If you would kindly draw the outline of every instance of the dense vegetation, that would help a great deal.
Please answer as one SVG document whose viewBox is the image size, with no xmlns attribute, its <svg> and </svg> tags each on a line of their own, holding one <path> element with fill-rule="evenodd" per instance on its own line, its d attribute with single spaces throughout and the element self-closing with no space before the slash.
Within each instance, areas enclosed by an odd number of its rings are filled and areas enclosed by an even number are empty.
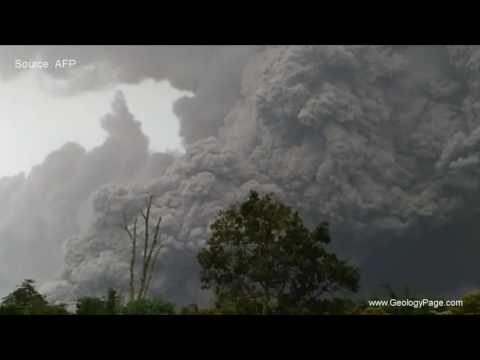
<svg viewBox="0 0 480 360">
<path fill-rule="evenodd" d="M 34 286 L 34 281 L 30 279 L 27 279 L 15 290 L 4 298 L 2 300 L 0 307 L 0 315 L 63 315 L 68 314 L 68 312 L 63 304 L 49 304 L 45 298 L 41 294 L 37 292 Z"/>
<path fill-rule="evenodd" d="M 312 231 L 305 227 L 299 215 L 271 194 L 261 196 L 255 192 L 251 192 L 249 198 L 241 204 L 235 204 L 220 212 L 211 225 L 211 235 L 205 247 L 198 253 L 198 261 L 202 267 L 201 278 L 203 288 L 213 291 L 215 301 L 211 308 L 200 309 L 194 304 L 180 309 L 164 299 L 148 296 L 148 286 L 144 286 L 141 296 L 134 296 L 133 277 L 131 277 L 129 297 L 126 301 L 115 289 L 109 289 L 104 297 L 84 297 L 77 300 L 75 309 L 67 309 L 66 304 L 51 304 L 36 290 L 34 280 L 27 279 L 0 302 L 0 315 L 171 315 L 176 314 L 195 315 L 248 314 L 296 314 L 417 315 L 480 314 L 480 291 L 474 291 L 463 295 L 463 306 L 456 307 L 436 306 L 394 306 L 390 304 L 379 307 L 369 306 L 367 301 L 355 301 L 347 296 L 358 291 L 359 283 L 359 271 L 326 249 L 331 240 L 327 223 L 321 223 Z M 388 288 L 384 299 L 416 299 L 407 293 L 401 297 Z M 154 242 L 158 235 L 158 225 L 155 232 Z M 136 244 L 136 237 L 132 236 L 132 243 Z"/>
<path fill-rule="evenodd" d="M 263 314 L 288 313 L 308 313 L 324 305 L 321 299 L 342 290 L 355 292 L 358 288 L 359 275 L 357 270 L 327 251 L 325 247 L 330 241 L 327 223 L 322 223 L 313 231 L 309 231 L 304 225 L 299 215 L 270 195 L 261 197 L 253 191 L 247 201 L 220 212 L 211 226 L 212 234 L 205 248 L 200 251 L 198 258 L 203 270 L 201 276 L 204 288 L 213 290 L 217 300 L 216 304 L 217 308 L 227 308 L 236 313 L 259 313 Z"/>
</svg>

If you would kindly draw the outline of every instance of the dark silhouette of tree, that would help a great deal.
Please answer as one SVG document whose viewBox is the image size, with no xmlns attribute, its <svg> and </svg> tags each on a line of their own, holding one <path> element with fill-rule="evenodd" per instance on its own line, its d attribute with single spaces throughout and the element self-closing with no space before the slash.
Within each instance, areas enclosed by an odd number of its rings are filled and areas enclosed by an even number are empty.
<svg viewBox="0 0 480 360">
<path fill-rule="evenodd" d="M 78 299 L 76 309 L 76 315 L 114 315 L 122 313 L 122 304 L 121 299 L 116 290 L 109 288 L 106 298 L 88 297 L 83 297 Z"/>
<path fill-rule="evenodd" d="M 35 280 L 27 279 L 11 293 L 2 299 L 2 302 L 0 308 L 0 314 L 19 315 L 66 315 L 68 313 L 63 304 L 57 305 L 49 304 L 45 297 L 39 293 L 35 288 Z"/>
<path fill-rule="evenodd" d="M 175 305 L 166 301 L 162 299 L 156 298 L 146 298 L 142 299 L 137 299 L 129 302 L 124 308 L 123 313 L 127 315 L 171 315 L 175 314 Z"/>
<path fill-rule="evenodd" d="M 25 279 L 22 283 L 18 288 L 8 295 L 2 299 L 2 304 L 7 306 L 11 305 L 22 306 L 36 305 L 41 306 L 48 305 L 48 303 L 44 297 L 44 296 L 37 292 L 35 288 L 35 281 L 30 279 Z"/>
<path fill-rule="evenodd" d="M 217 299 L 217 306 L 234 313 L 308 313 L 325 307 L 325 299 L 333 297 L 336 292 L 343 290 L 354 292 L 358 290 L 359 274 L 357 270 L 327 251 L 325 246 L 330 242 L 328 225 L 324 222 L 312 231 L 306 228 L 298 213 L 282 203 L 272 193 L 262 197 L 256 192 L 252 191 L 247 201 L 241 204 L 236 204 L 220 212 L 211 226 L 212 233 L 205 248 L 198 255 L 198 260 L 202 267 L 201 277 L 203 288 L 213 290 Z"/>
<path fill-rule="evenodd" d="M 102 298 L 88 297 L 83 297 L 78 299 L 76 307 L 76 315 L 108 315 L 105 302 Z"/>
<path fill-rule="evenodd" d="M 154 218 L 152 211 L 154 196 L 150 195 L 145 198 L 145 207 L 134 214 L 133 219 L 129 220 L 127 214 L 123 212 L 123 222 L 121 226 L 128 236 L 131 241 L 131 253 L 129 270 L 130 274 L 129 289 L 129 301 L 145 299 L 148 294 L 154 270 L 160 251 L 163 247 L 163 243 L 160 240 L 160 225 L 162 218 L 161 216 Z M 139 279 L 139 288 L 136 283 L 137 251 L 140 247 L 141 254 L 140 261 L 141 269 Z M 139 218 L 143 218 L 143 225 L 141 229 L 139 227 Z"/>
<path fill-rule="evenodd" d="M 113 315 L 119 313 L 121 310 L 121 301 L 120 297 L 116 291 L 116 290 L 110 288 L 108 291 L 107 297 L 105 301 L 105 306 L 107 314 Z"/>
</svg>

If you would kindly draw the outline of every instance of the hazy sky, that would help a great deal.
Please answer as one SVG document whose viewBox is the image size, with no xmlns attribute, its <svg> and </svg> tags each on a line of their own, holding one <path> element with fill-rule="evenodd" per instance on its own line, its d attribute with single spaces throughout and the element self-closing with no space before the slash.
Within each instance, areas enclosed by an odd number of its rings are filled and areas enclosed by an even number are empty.
<svg viewBox="0 0 480 360">
<path fill-rule="evenodd" d="M 129 108 L 137 120 L 141 121 L 144 132 L 149 138 L 151 150 L 182 149 L 181 141 L 178 135 L 179 127 L 178 120 L 172 112 L 172 103 L 185 94 L 169 86 L 168 82 L 158 82 L 147 80 L 135 85 L 124 85 L 86 93 L 70 97 L 57 97 L 46 91 L 39 73 L 32 70 L 23 74 L 12 81 L 0 82 L 0 177 L 29 171 L 32 166 L 42 162 L 51 151 L 57 149 L 67 142 L 74 141 L 89 149 L 100 144 L 106 136 L 99 124 L 99 119 L 110 110 L 110 103 L 116 90 L 123 90 Z"/>
</svg>

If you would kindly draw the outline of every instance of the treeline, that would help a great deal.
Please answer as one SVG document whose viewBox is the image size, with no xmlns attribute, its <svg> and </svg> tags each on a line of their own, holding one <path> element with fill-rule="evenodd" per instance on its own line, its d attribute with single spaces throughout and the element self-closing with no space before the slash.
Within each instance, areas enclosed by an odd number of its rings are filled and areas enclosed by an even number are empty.
<svg viewBox="0 0 480 360">
<path fill-rule="evenodd" d="M 76 302 L 75 309 L 68 309 L 67 304 L 51 304 L 35 288 L 33 280 L 27 279 L 10 294 L 3 299 L 0 308 L 0 315 L 122 315 L 165 315 L 175 314 L 175 305 L 160 299 L 151 298 L 139 299 L 125 303 L 115 290 L 109 289 L 106 296 L 102 298 L 94 297 L 85 297 L 81 298 Z"/>
<path fill-rule="evenodd" d="M 0 315 L 136 315 L 259 315 L 262 311 L 251 311 L 241 310 L 232 304 L 225 303 L 221 305 L 217 303 L 208 308 L 200 308 L 194 304 L 184 307 L 179 307 L 163 299 L 152 297 L 130 301 L 126 301 L 113 289 L 109 289 L 105 297 L 85 297 L 78 299 L 73 309 L 68 309 L 67 304 L 50 304 L 35 288 L 33 280 L 25 280 L 17 289 L 3 299 L 0 305 Z M 320 301 L 316 309 L 290 312 L 290 315 L 476 315 L 480 314 L 480 289 L 466 294 L 461 298 L 462 306 L 451 307 L 443 306 L 434 307 L 429 305 L 415 307 L 411 306 L 407 307 L 389 306 L 377 307 L 369 306 L 367 301 L 356 301 L 346 298 L 337 298 Z M 424 299 L 407 296 L 398 296 L 391 292 L 385 300 L 396 299 L 408 299 L 412 302 L 416 300 L 420 303 Z M 272 312 L 271 315 L 289 315 L 283 312 L 276 313 Z"/>
<path fill-rule="evenodd" d="M 226 209 L 220 211 L 210 226 L 211 234 L 205 247 L 201 249 L 197 257 L 200 264 L 202 288 L 212 292 L 215 300 L 210 308 L 199 309 L 195 304 L 181 308 L 160 298 L 151 297 L 149 290 L 156 262 L 164 245 L 161 240 L 160 231 L 161 215 L 154 216 L 154 197 L 150 194 L 145 200 L 145 206 L 130 214 L 123 213 L 121 227 L 128 235 L 131 244 L 130 273 L 127 298 L 123 298 L 116 290 L 110 288 L 104 297 L 86 297 L 78 299 L 73 310 L 62 304 L 51 304 L 35 289 L 33 280 L 26 280 L 15 290 L 3 299 L 0 305 L 0 314 L 37 315 L 169 315 L 178 314 L 201 315 L 249 314 L 268 315 L 288 314 L 303 315 L 334 314 L 371 315 L 431 315 L 480 314 L 480 291 L 468 293 L 462 298 L 463 306 L 454 307 L 420 304 L 423 299 L 415 299 L 409 295 L 399 296 L 390 290 L 386 297 L 387 303 L 375 307 L 367 301 L 352 300 L 352 295 L 359 290 L 360 273 L 358 269 L 327 250 L 331 241 L 328 224 L 322 223 L 312 230 L 307 228 L 298 214 L 272 194 L 261 196 L 253 190 L 245 202 L 234 204 Z M 387 301 L 391 299 L 417 301 L 415 306 L 400 306 Z"/>
</svg>

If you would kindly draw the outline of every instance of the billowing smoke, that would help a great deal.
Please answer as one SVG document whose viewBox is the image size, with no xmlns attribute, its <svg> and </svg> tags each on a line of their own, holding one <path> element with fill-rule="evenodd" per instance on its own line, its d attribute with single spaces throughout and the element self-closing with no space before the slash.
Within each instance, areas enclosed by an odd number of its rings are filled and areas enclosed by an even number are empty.
<svg viewBox="0 0 480 360">
<path fill-rule="evenodd" d="M 21 175 L 14 177 L 0 179 L 0 198 L 4 204 L 0 219 L 0 273 L 8 275 L 10 282 L 18 282 L 23 277 L 30 277 L 42 281 L 50 278 L 63 262 L 62 246 L 66 239 L 79 231 L 83 225 L 87 225 L 92 215 L 90 196 L 102 185 L 112 183 L 127 184 L 159 174 L 174 160 L 170 154 L 148 154 L 148 141 L 142 132 L 139 124 L 128 111 L 122 94 L 118 93 L 112 104 L 112 113 L 101 119 L 101 125 L 108 134 L 105 143 L 87 153 L 80 145 L 70 143 L 50 154 L 43 163 L 33 168 L 28 177 Z M 155 170 L 151 169 L 155 163 Z"/>
<path fill-rule="evenodd" d="M 162 235 L 169 248 L 161 255 L 152 290 L 182 304 L 208 301 L 208 295 L 200 291 L 195 253 L 208 239 L 208 224 L 220 208 L 244 198 L 250 189 L 275 193 L 300 212 L 310 225 L 326 220 L 331 223 L 335 250 L 361 266 L 363 291 L 375 291 L 379 285 L 405 286 L 421 293 L 452 294 L 480 284 L 478 233 L 479 201 L 480 119 L 477 114 L 480 108 L 480 48 L 473 46 L 271 46 L 263 47 L 141 47 L 83 48 L 84 66 L 63 85 L 64 95 L 118 82 L 137 82 L 144 78 L 167 79 L 175 86 L 196 93 L 193 98 L 179 100 L 173 108 L 179 117 L 186 150 L 185 155 L 148 154 L 148 144 L 119 94 L 114 101 L 111 114 L 101 122 L 110 135 L 104 145 L 88 153 L 72 143 L 53 154 L 27 178 L 0 180 L 0 198 L 10 206 L 1 213 L 2 254 L 11 254 L 9 247 L 25 254 L 25 247 L 34 248 L 36 259 L 24 255 L 24 262 L 16 261 L 11 269 L 30 267 L 33 273 L 50 272 L 63 259 L 63 269 L 58 280 L 44 288 L 54 298 L 66 298 L 89 294 L 103 294 L 108 286 L 124 289 L 128 274 L 128 241 L 117 225 L 121 211 L 139 203 L 146 192 L 157 194 L 158 213 L 162 215 Z M 86 76 L 98 65 L 111 69 L 100 77 Z M 57 56 L 58 48 L 44 50 L 42 56 Z M 55 262 L 47 263 L 58 249 Z"/>
<path fill-rule="evenodd" d="M 240 86 L 240 79 L 243 66 L 252 52 L 259 46 L 2 46 L 0 50 L 0 76 L 7 79 L 19 74 L 19 70 L 14 67 L 15 60 L 47 60 L 51 66 L 44 71 L 55 80 L 45 83 L 45 88 L 59 95 L 71 95 L 84 91 L 101 88 L 116 83 L 136 83 L 146 79 L 162 80 L 168 79 L 173 86 L 181 90 L 191 91 L 197 95 L 193 98 L 187 97 L 179 100 L 174 109 L 180 118 L 181 126 L 181 134 L 185 142 L 189 143 L 207 136 L 215 136 L 218 128 L 223 124 L 223 119 L 238 97 Z M 55 62 L 60 59 L 75 59 L 78 65 L 71 68 L 55 68 Z"/>
</svg>

